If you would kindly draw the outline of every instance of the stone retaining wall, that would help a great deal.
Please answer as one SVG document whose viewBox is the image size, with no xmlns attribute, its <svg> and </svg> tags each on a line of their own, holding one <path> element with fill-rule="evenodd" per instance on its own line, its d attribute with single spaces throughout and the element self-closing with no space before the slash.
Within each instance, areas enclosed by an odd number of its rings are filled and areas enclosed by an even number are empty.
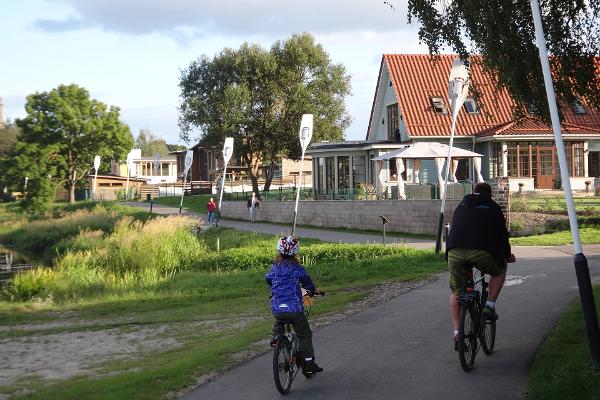
<svg viewBox="0 0 600 400">
<path fill-rule="evenodd" d="M 386 227 L 387 231 L 427 234 L 436 234 L 441 204 L 439 200 L 407 200 L 367 201 L 363 200 L 339 201 L 299 201 L 297 224 L 354 229 L 371 229 L 378 230 L 382 228 L 382 221 L 379 215 L 383 215 L 391 222 Z M 257 221 L 263 221 L 287 224 L 293 224 L 294 201 L 288 201 L 276 202 L 266 201 L 261 203 L 257 215 Z M 224 201 L 222 208 L 224 217 L 249 220 L 249 213 L 245 202 Z M 445 222 L 451 222 L 453 211 L 461 200 L 449 198 L 446 202 Z"/>
</svg>

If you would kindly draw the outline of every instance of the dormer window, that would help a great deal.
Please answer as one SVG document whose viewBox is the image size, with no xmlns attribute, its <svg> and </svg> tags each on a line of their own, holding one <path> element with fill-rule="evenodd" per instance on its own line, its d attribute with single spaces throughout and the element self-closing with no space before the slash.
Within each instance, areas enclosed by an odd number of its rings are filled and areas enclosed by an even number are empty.
<svg viewBox="0 0 600 400">
<path fill-rule="evenodd" d="M 582 115 L 587 113 L 586 109 L 583 103 L 580 99 L 577 99 L 571 103 L 571 108 L 575 114 Z"/>
<path fill-rule="evenodd" d="M 467 97 L 464 102 L 464 107 L 468 114 L 479 114 L 479 110 L 476 103 L 474 98 L 470 97 Z"/>
<path fill-rule="evenodd" d="M 432 97 L 430 98 L 432 105 L 433 109 L 436 114 L 448 114 L 448 109 L 443 98 L 441 97 Z"/>
</svg>

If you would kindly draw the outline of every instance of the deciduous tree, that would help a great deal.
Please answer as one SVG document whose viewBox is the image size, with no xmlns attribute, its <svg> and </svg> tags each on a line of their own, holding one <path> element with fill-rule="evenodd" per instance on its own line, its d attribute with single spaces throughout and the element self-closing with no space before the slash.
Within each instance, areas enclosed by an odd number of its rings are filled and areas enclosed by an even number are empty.
<svg viewBox="0 0 600 400">
<path fill-rule="evenodd" d="M 155 153 L 159 153 L 163 156 L 168 154 L 169 150 L 165 140 L 161 138 L 156 136 L 150 131 L 145 129 L 141 129 L 136 140 L 135 144 L 137 148 L 141 149 L 142 156 L 147 157 L 154 156 Z"/>
<path fill-rule="evenodd" d="M 327 53 L 309 34 L 294 35 L 287 40 L 276 42 L 269 51 L 257 45 L 245 43 L 238 50 L 226 49 L 211 59 L 205 56 L 194 62 L 181 74 L 180 83 L 182 101 L 180 111 L 181 138 L 189 143 L 193 127 L 199 129 L 201 138 L 205 143 L 221 147 L 226 136 L 235 137 L 235 152 L 246 165 L 254 191 L 258 192 L 257 174 L 261 165 L 270 166 L 265 189 L 269 188 L 274 165 L 282 156 L 298 159 L 301 153 L 297 135 L 302 113 L 313 113 L 315 117 L 315 140 L 342 139 L 344 130 L 351 122 L 345 108 L 344 98 L 350 91 L 349 79 L 342 65 L 332 63 Z"/>
<path fill-rule="evenodd" d="M 432 0 L 408 0 L 408 20 L 417 19 L 420 23 L 419 37 L 435 55 L 448 45 L 466 61 L 469 54 L 481 54 L 484 67 L 496 76 L 499 86 L 506 87 L 518 104 L 517 116 L 525 115 L 527 105 L 547 120 L 549 115 L 535 35 L 530 2 L 526 0 L 462 0 L 454 1 Z M 597 58 L 600 53 L 600 2 L 577 0 L 540 0 L 540 4 L 546 42 L 551 58 L 551 65 L 555 89 L 558 99 L 568 103 L 584 98 L 597 109 L 600 105 L 600 81 Z"/>
<path fill-rule="evenodd" d="M 63 184 L 69 193 L 69 202 L 75 202 L 75 188 L 78 182 L 85 177 L 92 167 L 94 156 L 99 155 L 104 159 L 122 159 L 133 146 L 133 139 L 128 127 L 119 121 L 119 107 L 108 106 L 97 100 L 91 99 L 87 90 L 74 84 L 62 85 L 48 92 L 36 93 L 28 96 L 25 108 L 27 113 L 26 117 L 17 121 L 17 125 L 23 130 L 16 151 L 23 170 L 29 163 L 31 172 L 30 181 L 40 180 L 39 188 L 44 189 L 52 188 L 50 184 L 44 184 L 45 179 L 50 179 L 56 184 Z M 25 191 L 28 196 L 36 193 Z"/>
</svg>

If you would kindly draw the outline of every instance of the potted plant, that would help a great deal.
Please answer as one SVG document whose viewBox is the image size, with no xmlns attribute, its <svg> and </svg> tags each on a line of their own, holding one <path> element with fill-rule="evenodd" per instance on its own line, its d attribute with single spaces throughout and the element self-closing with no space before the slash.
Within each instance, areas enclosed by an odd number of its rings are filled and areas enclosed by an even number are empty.
<svg viewBox="0 0 600 400">
<path fill-rule="evenodd" d="M 584 182 L 586 187 L 586 192 L 588 192 L 588 194 L 591 190 L 591 184 L 592 182 L 588 180 Z"/>
<path fill-rule="evenodd" d="M 522 182 L 519 182 L 518 184 L 519 190 L 518 188 L 518 192 L 521 196 L 523 193 L 523 187 L 526 185 Z"/>
</svg>

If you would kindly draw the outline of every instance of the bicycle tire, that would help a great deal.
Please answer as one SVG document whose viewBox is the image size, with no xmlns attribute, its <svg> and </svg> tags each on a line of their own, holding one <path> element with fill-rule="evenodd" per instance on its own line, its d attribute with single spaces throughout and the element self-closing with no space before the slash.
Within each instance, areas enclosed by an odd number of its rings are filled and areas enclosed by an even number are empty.
<svg viewBox="0 0 600 400">
<path fill-rule="evenodd" d="M 471 306 L 462 306 L 460 312 L 459 339 L 458 348 L 460 364 L 464 371 L 469 371 L 473 369 L 477 348 L 477 336 L 475 320 L 476 321 L 474 308 Z"/>
<path fill-rule="evenodd" d="M 482 318 L 481 338 L 480 338 L 483 350 L 486 355 L 491 355 L 494 351 L 496 332 L 496 320 L 487 320 Z"/>
<path fill-rule="evenodd" d="M 293 378 L 293 370 L 291 352 L 291 347 L 287 339 L 281 338 L 274 350 L 273 359 L 273 372 L 276 389 L 282 394 L 287 394 L 290 390 Z"/>
</svg>

